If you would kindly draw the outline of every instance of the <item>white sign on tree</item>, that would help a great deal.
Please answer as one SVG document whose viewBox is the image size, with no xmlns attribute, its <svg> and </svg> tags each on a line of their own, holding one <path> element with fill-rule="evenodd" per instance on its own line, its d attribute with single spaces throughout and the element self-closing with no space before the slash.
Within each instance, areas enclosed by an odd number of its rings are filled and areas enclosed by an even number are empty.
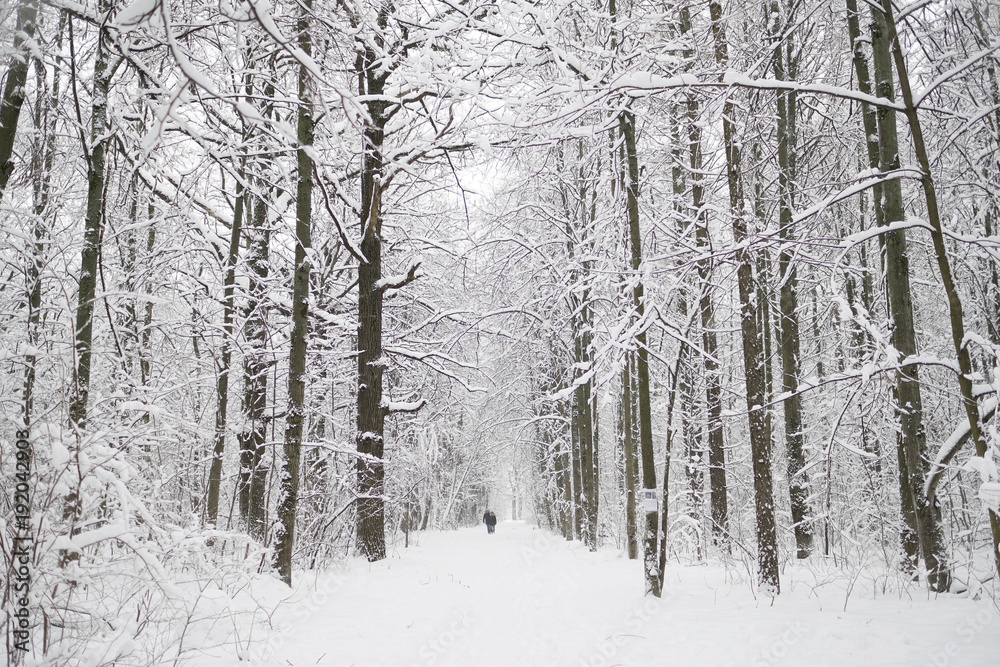
<svg viewBox="0 0 1000 667">
<path fill-rule="evenodd" d="M 643 494 L 643 505 L 645 513 L 656 513 L 658 510 L 658 492 L 654 489 L 644 489 Z"/>
</svg>

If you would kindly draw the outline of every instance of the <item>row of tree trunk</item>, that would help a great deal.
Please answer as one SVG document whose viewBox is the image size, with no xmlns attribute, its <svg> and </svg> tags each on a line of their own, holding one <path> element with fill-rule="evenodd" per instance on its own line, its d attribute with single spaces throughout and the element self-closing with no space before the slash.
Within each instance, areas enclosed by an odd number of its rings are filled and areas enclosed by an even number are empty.
<svg viewBox="0 0 1000 667">
<path fill-rule="evenodd" d="M 932 591 L 947 591 L 952 583 L 946 542 L 927 478 L 930 473 L 918 365 L 906 362 L 917 354 L 906 230 L 895 228 L 906 219 L 900 179 L 889 176 L 875 186 L 872 217 L 885 231 L 879 235 L 893 345 L 899 356 L 895 387 L 901 512 L 904 523 L 900 541 L 911 573 L 923 559 Z M 735 242 L 747 415 L 754 484 L 759 582 L 765 590 L 780 591 L 772 464 L 770 344 L 766 265 L 754 247 L 755 234 L 745 192 L 748 173 L 739 123 L 745 114 L 763 111 L 755 94 L 744 100 L 735 88 L 726 97 L 722 115 L 732 234 Z M 953 281 L 936 205 L 934 185 L 889 0 L 870 8 L 870 57 L 865 52 L 856 1 L 848 0 L 847 30 L 854 46 L 853 62 L 860 92 L 887 100 L 885 104 L 860 103 L 869 166 L 887 175 L 901 168 L 894 92 L 900 88 L 929 213 L 935 254 L 948 305 L 959 370 L 959 386 L 978 456 L 986 452 L 971 382 L 972 368 L 965 340 L 961 302 Z M 623 362 L 620 425 L 628 552 L 632 558 L 638 556 L 637 513 L 647 517 L 643 539 L 648 593 L 659 594 L 662 584 L 663 543 L 668 531 L 666 489 L 673 429 L 667 426 L 662 507 L 654 511 L 637 507 L 638 476 L 645 496 L 655 496 L 656 474 L 653 458 L 646 309 L 642 279 L 640 171 L 634 114 L 624 110 L 619 117 L 627 227 L 631 250 L 632 313 L 635 318 L 634 349 Z M 774 108 L 778 188 L 777 329 L 789 503 L 798 558 L 807 558 L 814 550 L 800 378 L 799 289 L 795 257 L 798 99 L 794 86 L 776 91 Z M 706 287 L 695 297 L 681 296 L 677 310 L 686 319 L 692 301 L 697 307 L 702 349 L 685 363 L 686 344 L 681 344 L 671 394 L 680 394 L 688 415 L 696 404 L 692 378 L 703 373 L 705 396 L 697 400 L 707 425 L 707 445 L 701 445 L 701 429 L 680 425 L 688 460 L 698 463 L 707 456 L 713 541 L 725 545 L 728 515 L 716 331 L 711 290 Z M 573 469 L 572 492 L 578 530 L 592 544 L 589 496 L 597 491 L 584 472 L 594 466 L 593 387 L 580 370 L 593 367 L 585 289 L 572 304 L 575 380 L 571 433 Z M 692 183 L 685 186 L 683 172 L 674 165 L 675 197 L 689 192 L 696 243 L 703 253 L 697 267 L 701 285 L 710 286 L 712 270 L 708 216 L 701 182 L 702 144 L 698 98 L 686 96 L 686 164 Z M 793 38 L 795 5 L 775 1 L 769 7 L 768 32 L 773 45 L 770 66 L 777 82 L 796 81 L 800 52 Z M 722 70 L 730 67 L 725 19 L 721 3 L 710 2 L 716 61 Z M 692 507 L 700 507 L 702 482 L 700 465 L 689 465 Z M 689 9 L 681 7 L 677 31 L 684 36 L 690 29 Z M 871 285 L 864 284 L 865 308 L 871 305 Z M 757 203 L 753 208 L 763 228 L 767 223 Z M 991 526 L 996 534 L 998 517 L 990 511 Z M 560 492 L 569 497 L 568 484 L 559 481 Z M 660 564 L 654 557 L 659 539 Z"/>
</svg>

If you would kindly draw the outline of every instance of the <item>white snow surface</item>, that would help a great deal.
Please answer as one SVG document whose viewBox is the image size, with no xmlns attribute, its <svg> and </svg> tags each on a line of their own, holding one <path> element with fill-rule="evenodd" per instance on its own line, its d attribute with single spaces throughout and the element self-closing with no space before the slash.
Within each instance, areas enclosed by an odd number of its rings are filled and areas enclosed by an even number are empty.
<svg viewBox="0 0 1000 667">
<path fill-rule="evenodd" d="M 884 586 L 899 577 L 869 570 L 847 574 L 814 558 L 807 565 L 789 564 L 782 571 L 782 594 L 776 598 L 755 595 L 738 561 L 727 571 L 719 565 L 668 565 L 663 598 L 643 597 L 641 564 L 610 548 L 591 553 L 583 546 L 522 522 L 504 521 L 491 536 L 484 527 L 447 532 L 411 533 L 409 548 L 397 543 L 385 560 L 371 564 L 354 558 L 342 570 L 314 576 L 297 571 L 293 590 L 270 577 L 257 579 L 249 593 L 261 607 L 253 627 L 242 627 L 237 638 L 202 635 L 208 649 L 192 662 L 198 667 L 243 667 L 254 665 L 305 667 L 409 667 L 427 665 L 463 667 L 734 666 L 794 665 L 850 667 L 994 666 L 1000 664 L 1000 616 L 990 600 L 973 600 L 967 595 L 931 595 L 916 585 Z"/>
</svg>

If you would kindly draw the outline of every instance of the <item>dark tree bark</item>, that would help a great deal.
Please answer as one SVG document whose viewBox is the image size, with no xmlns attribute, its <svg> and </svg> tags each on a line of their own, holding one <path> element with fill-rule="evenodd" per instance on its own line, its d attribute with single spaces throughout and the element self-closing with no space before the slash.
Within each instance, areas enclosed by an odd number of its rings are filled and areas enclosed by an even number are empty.
<svg viewBox="0 0 1000 667">
<path fill-rule="evenodd" d="M 741 148 L 735 137 L 735 103 L 727 98 L 723 111 L 723 129 L 734 240 L 739 248 L 736 258 L 740 305 L 746 396 L 754 477 L 759 577 L 760 585 L 776 595 L 780 590 L 772 476 L 770 467 L 771 453 L 765 424 L 763 359 L 757 327 L 755 297 L 756 283 L 753 273 L 753 260 L 747 247 L 748 235 L 744 207 L 744 197 L 741 179 Z M 710 7 L 716 59 L 720 66 L 728 66 L 729 58 L 721 5 L 717 0 L 711 0 Z"/>
<path fill-rule="evenodd" d="M 577 502 L 576 513 L 578 534 L 591 550 L 596 550 L 598 501 L 595 414 L 593 407 L 593 377 L 587 377 L 593 363 L 592 337 L 593 318 L 590 300 L 591 261 L 586 258 L 594 253 L 588 224 L 593 218 L 593 211 L 588 205 L 589 192 L 585 177 L 583 161 L 584 155 L 582 140 L 579 140 L 577 155 L 579 162 L 573 168 L 561 170 L 572 174 L 576 181 L 576 188 L 562 187 L 560 194 L 566 224 L 565 229 L 567 254 L 574 267 L 570 274 L 571 288 L 569 299 L 574 368 L 573 373 L 574 384 L 573 419 L 574 452 L 578 454 L 574 462 L 574 477 L 578 483 L 575 492 Z M 559 163 L 563 166 L 564 156 L 560 148 Z"/>
<path fill-rule="evenodd" d="M 244 336 L 245 341 L 243 409 L 245 424 L 238 436 L 240 448 L 240 470 L 237 482 L 237 492 L 241 522 L 245 525 L 250 536 L 263 542 L 266 530 L 265 508 L 266 469 L 263 465 L 269 420 L 267 400 L 269 365 L 267 350 L 266 292 L 269 270 L 270 225 L 268 219 L 268 207 L 265 201 L 258 197 L 253 200 L 253 224 L 247 226 L 247 240 L 246 261 L 248 276 L 247 304 L 245 309 Z"/>
<path fill-rule="evenodd" d="M 645 313 L 644 287 L 641 279 L 642 259 L 641 234 L 639 216 L 639 168 L 635 132 L 635 116 L 626 110 L 619 116 L 619 123 L 625 145 L 627 178 L 626 187 L 627 215 L 631 253 L 631 268 L 636 277 L 632 295 L 634 308 L 639 322 L 643 322 Z M 656 491 L 656 473 L 653 446 L 647 337 L 644 325 L 636 335 L 636 374 L 637 378 L 639 439 L 644 491 Z M 658 573 L 657 546 L 657 510 L 650 511 L 645 509 L 644 548 L 645 594 L 660 597 L 661 589 Z"/>
<path fill-rule="evenodd" d="M 635 412 L 633 387 L 634 381 L 634 356 L 633 352 L 627 352 L 622 372 L 622 446 L 624 451 L 625 471 L 625 512 L 627 549 L 629 559 L 636 559 L 638 555 L 638 546 L 636 516 L 637 463 L 636 459 L 634 434 Z"/>
<path fill-rule="evenodd" d="M 677 397 L 680 393 L 680 385 L 683 381 L 684 369 L 689 348 L 685 343 L 679 347 L 671 378 L 667 411 L 668 417 L 667 424 L 664 462 L 661 493 L 663 498 L 669 498 L 669 481 L 674 429 L 673 424 Z M 667 542 L 669 527 L 669 505 L 664 501 L 660 518 L 660 533 L 659 554 L 657 568 L 657 575 L 661 591 L 663 586 L 668 547 Z"/>
<path fill-rule="evenodd" d="M 143 386 L 148 386 L 151 370 L 151 340 L 153 311 L 154 303 L 151 297 L 153 293 L 153 284 L 150 280 L 146 282 L 145 291 L 147 297 L 140 336 L 139 360 L 140 372 L 140 378 Z M 152 257 L 156 239 L 156 225 L 152 223 L 156 217 L 156 209 L 151 201 L 147 209 L 147 217 L 149 221 L 146 243 L 146 257 Z M 147 413 L 145 419 L 150 418 Z"/>
<path fill-rule="evenodd" d="M 297 137 L 299 146 L 297 152 L 298 181 L 297 185 L 295 262 L 292 307 L 292 328 L 289 364 L 289 396 L 284 447 L 284 463 L 281 476 L 277 515 L 279 527 L 276 537 L 274 560 L 282 580 L 291 587 L 292 558 L 295 539 L 295 520 L 298 503 L 299 475 L 304 423 L 308 321 L 308 307 L 310 267 L 307 252 L 311 246 L 311 204 L 313 184 L 313 163 L 309 153 L 313 143 L 314 126 L 308 68 L 300 63 L 298 77 Z M 312 0 L 305 0 L 300 8 L 298 23 L 298 46 L 308 56 L 312 52 L 309 28 L 309 14 L 312 9 Z"/>
<path fill-rule="evenodd" d="M 105 156 L 108 137 L 106 137 L 108 96 L 111 77 L 116 66 L 111 63 L 106 36 L 102 31 L 98 38 L 95 60 L 91 122 L 89 144 L 86 148 L 88 189 L 75 330 L 76 369 L 69 413 L 70 422 L 75 428 L 83 429 L 86 425 L 91 374 L 93 324 L 98 266 L 104 210 Z M 110 0 L 101 0 L 100 11 L 111 11 Z"/>
<path fill-rule="evenodd" d="M 865 56 L 863 43 L 860 30 L 860 16 L 856 0 L 846 0 L 849 38 L 851 39 L 853 56 L 852 60 L 860 91 L 868 95 L 874 94 L 868 62 Z M 869 167 L 876 170 L 879 166 L 879 151 L 878 126 L 876 109 L 866 102 L 860 102 L 865 138 L 865 146 Z M 873 201 L 876 224 L 881 227 L 884 223 L 884 215 L 882 207 L 881 184 L 876 184 L 873 189 Z"/>
<path fill-rule="evenodd" d="M 702 518 L 705 461 L 702 428 L 696 416 L 697 402 L 694 391 L 695 375 L 694 362 L 687 344 L 682 344 L 683 351 L 678 356 L 684 360 L 678 363 L 675 384 L 680 395 L 681 420 L 677 427 L 682 445 L 681 459 L 688 484 L 687 513 L 693 522 L 700 527 Z M 687 106 L 682 107 L 678 104 L 671 111 L 672 128 L 671 132 L 672 154 L 671 176 L 678 237 L 682 239 L 686 236 L 690 222 L 685 201 L 687 182 L 685 171 L 685 144 L 682 134 L 683 129 L 682 115 L 687 113 Z M 681 322 L 689 322 L 690 302 L 701 303 L 696 295 L 709 286 L 689 280 L 680 288 L 677 299 L 677 310 Z M 689 16 L 685 7 L 680 10 L 678 26 L 681 35 L 685 35 L 691 26 Z M 667 549 L 664 543 L 661 547 L 660 577 L 662 581 Z M 661 518 L 661 530 L 663 535 L 668 535 L 667 512 Z M 698 559 L 703 558 L 701 540 L 697 547 Z M 690 59 L 693 54 L 689 48 L 684 51 L 685 58 Z M 667 483 L 662 487 L 665 498 L 667 493 Z M 666 466 L 663 479 L 668 479 Z M 673 395 L 670 402 L 677 401 Z M 672 410 L 669 419 L 674 419 Z"/>
<path fill-rule="evenodd" d="M 905 472 L 906 467 L 901 434 L 897 433 L 896 451 L 899 470 L 901 513 L 903 520 L 900 536 L 904 570 L 912 574 L 919 559 L 919 548 L 916 519 L 913 508 L 912 496 Z M 875 93 L 860 31 L 860 16 L 856 0 L 846 0 L 849 37 L 853 46 L 853 62 L 860 92 L 868 94 Z M 878 113 L 875 108 L 866 103 L 861 103 L 863 126 L 866 140 L 865 145 L 869 168 L 880 169 L 880 147 Z M 883 227 L 886 223 L 884 208 L 883 186 L 877 183 L 873 188 L 873 207 L 876 226 Z M 862 299 L 870 313 L 873 300 L 871 279 L 867 271 L 862 286 Z M 885 261 L 885 238 L 880 236 L 881 255 L 884 269 Z M 893 399 L 898 403 L 898 391 L 893 388 Z M 862 262 L 865 262 L 865 251 L 862 245 Z"/>
<path fill-rule="evenodd" d="M 231 368 L 232 348 L 234 334 L 235 290 L 236 265 L 238 260 L 245 198 L 242 186 L 238 186 L 236 196 L 229 251 L 227 258 L 224 282 L 222 343 L 219 364 L 217 370 L 216 390 L 217 402 L 213 453 L 210 467 L 207 494 L 207 512 L 208 522 L 214 525 L 218 525 L 219 502 L 224 452 L 225 451 L 229 393 L 228 388 Z"/>
<path fill-rule="evenodd" d="M 28 70 L 31 60 L 29 46 L 33 40 L 36 27 L 38 0 L 19 0 L 18 5 L 13 45 L 12 61 L 8 69 L 0 103 L 0 201 L 2 201 L 9 179 L 15 167 L 12 157 L 15 137 L 21 108 L 24 101 Z"/>
<path fill-rule="evenodd" d="M 384 442 L 383 371 L 385 364 L 382 347 L 383 290 L 377 285 L 381 277 L 382 211 L 381 192 L 384 167 L 382 149 L 388 115 L 387 103 L 382 96 L 390 72 L 382 67 L 382 57 L 368 46 L 358 57 L 357 65 L 360 96 L 367 96 L 368 117 L 363 133 L 363 151 L 361 181 L 361 222 L 363 233 L 360 247 L 364 260 L 358 263 L 358 302 L 359 314 L 357 375 L 357 473 L 358 491 L 357 514 L 357 540 L 360 550 L 370 562 L 385 558 L 384 465 L 383 458 Z M 387 21 L 387 15 L 380 15 L 380 22 Z"/>
<path fill-rule="evenodd" d="M 783 400 L 785 437 L 790 504 L 798 558 L 807 558 L 812 552 L 812 535 L 809 528 L 808 481 L 803 470 L 805 462 L 801 399 L 798 389 L 800 365 L 797 270 L 792 258 L 791 247 L 794 241 L 794 234 L 792 217 L 796 191 L 796 113 L 797 94 L 793 91 L 777 95 L 777 128 L 779 172 L 779 237 L 782 242 L 779 256 L 780 312 L 778 332 L 782 366 L 782 392 L 788 397 Z M 773 64 L 776 80 L 796 80 L 794 42 L 791 35 L 786 35 L 783 47 L 775 50 Z M 773 37 L 781 34 L 782 19 L 775 1 L 771 6 L 774 17 Z"/>
<path fill-rule="evenodd" d="M 106 135 L 108 98 L 110 82 L 117 65 L 111 62 L 106 35 L 101 31 L 98 36 L 95 58 L 91 108 L 91 123 L 89 140 L 85 141 L 84 152 L 87 159 L 87 172 L 88 186 L 77 307 L 75 322 L 74 348 L 76 359 L 69 408 L 69 426 L 79 434 L 86 429 L 91 376 L 94 313 L 104 215 L 105 154 L 108 139 Z M 63 511 L 63 520 L 67 522 L 70 535 L 77 530 L 76 524 L 83 510 L 77 485 L 67 495 Z M 60 551 L 60 561 L 63 565 L 79 559 L 78 552 Z M 111 11 L 111 0 L 102 0 L 99 9 L 104 12 Z M 70 39 L 71 51 L 75 51 L 71 22 Z M 79 456 L 79 449 L 75 447 L 74 456 Z"/>
<path fill-rule="evenodd" d="M 59 98 L 60 84 L 60 68 L 52 68 L 51 88 L 46 87 L 45 70 L 41 63 L 36 61 L 36 100 L 33 120 L 37 139 L 32 156 L 34 228 L 25 286 L 28 309 L 26 341 L 32 351 L 25 355 L 25 380 L 23 393 L 24 429 L 30 433 L 33 413 L 37 358 L 33 351 L 39 346 L 42 296 L 42 274 L 45 258 L 45 241 L 49 236 L 50 214 L 51 176 L 55 160 L 56 113 L 54 108 Z M 60 49 L 67 14 L 61 12 L 56 40 L 56 46 Z M 4 187 L 0 183 L 0 199 Z"/>
<path fill-rule="evenodd" d="M 990 273 L 993 295 L 987 308 L 993 315 L 993 322 L 988 323 L 991 334 L 991 341 L 1000 345 L 1000 275 L 995 262 L 990 262 Z M 994 108 L 994 116 L 993 131 L 995 140 L 1000 144 L 1000 86 L 997 75 L 997 60 L 995 53 L 988 56 L 986 67 L 990 85 L 990 92 Z M 998 573 L 1000 575 L 1000 518 L 994 510 L 989 510 L 994 551 Z M 978 44 L 985 49 L 991 40 L 983 23 L 983 18 L 978 5 L 972 4 L 973 16 L 979 35 Z M 992 236 L 991 221 L 995 220 L 998 212 L 994 204 L 984 215 L 984 229 L 987 237 Z M 985 455 L 985 450 L 979 451 L 986 444 L 981 437 L 975 441 L 977 456 Z M 1000 156 L 995 155 L 994 161 L 992 165 L 994 173 L 1000 172 Z M 972 430 L 981 433 L 981 428 Z"/>
<path fill-rule="evenodd" d="M 229 382 L 232 366 L 232 348 L 235 338 L 234 324 L 235 307 L 236 266 L 238 262 L 240 243 L 243 233 L 243 222 L 249 198 L 243 185 L 246 178 L 246 161 L 244 157 L 240 165 L 233 219 L 223 287 L 223 326 L 220 359 L 217 369 L 216 390 L 216 410 L 214 442 L 207 494 L 207 516 L 210 523 L 218 525 L 219 502 L 228 417 Z M 249 102 L 253 96 L 253 78 L 248 72 L 244 79 L 244 92 Z M 243 140 L 247 141 L 248 131 L 244 123 Z M 238 492 L 244 487 L 238 482 Z M 241 513 L 246 517 L 241 503 Z"/>
<path fill-rule="evenodd" d="M 274 172 L 268 156 L 257 161 L 254 177 L 259 193 L 255 196 L 244 193 L 247 219 L 244 227 L 246 242 L 247 289 L 243 333 L 245 348 L 243 368 L 244 386 L 242 405 L 244 424 L 239 436 L 240 466 L 236 491 L 241 521 L 250 536 L 262 542 L 266 541 L 268 527 L 267 512 L 267 468 L 265 462 L 267 431 L 272 419 L 268 404 L 268 376 L 273 362 L 268 350 L 268 281 L 270 274 L 270 246 L 272 222 L 269 218 L 269 199 L 279 193 L 270 179 Z M 261 114 L 269 120 L 274 114 L 273 101 L 275 94 L 274 82 L 269 80 L 263 87 L 264 106 Z M 245 84 L 248 96 L 252 93 L 250 80 Z M 275 67 L 273 55 L 269 63 Z"/>
<path fill-rule="evenodd" d="M 902 489 L 912 504 L 921 554 L 927 566 L 929 586 L 935 591 L 948 591 L 951 578 L 944 538 L 936 512 L 923 490 L 925 471 L 926 437 L 918 367 L 912 364 L 901 367 L 897 374 L 896 394 L 900 427 L 901 480 L 906 477 Z M 913 319 L 906 234 L 904 229 L 885 234 L 886 262 L 886 282 L 890 313 L 893 323 L 892 344 L 899 354 L 901 364 L 918 353 Z M 885 15 L 872 8 L 872 39 L 877 95 L 891 101 L 895 100 L 891 54 L 891 39 Z M 880 170 L 886 172 L 900 168 L 895 112 L 880 106 L 877 112 L 880 146 Z M 883 184 L 883 211 L 887 225 L 904 220 L 905 214 L 900 181 L 896 178 Z M 907 508 L 904 500 L 904 515 Z"/>
<path fill-rule="evenodd" d="M 692 181 L 691 190 L 692 204 L 695 215 L 695 237 L 699 256 L 697 262 L 698 276 L 702 286 L 698 304 L 702 336 L 707 429 L 707 446 L 713 542 L 719 547 L 728 541 L 728 501 L 721 397 L 722 393 L 720 366 L 717 355 L 718 347 L 712 291 L 712 273 L 711 242 L 708 214 L 704 199 L 702 144 L 698 97 L 692 94 L 687 96 L 687 134 L 690 172 Z M 682 34 L 688 34 L 691 29 L 690 9 L 685 4 L 680 11 L 680 26 Z"/>
<path fill-rule="evenodd" d="M 582 456 L 581 417 L 577 395 L 578 390 L 574 390 L 574 398 L 570 410 L 570 450 L 572 469 L 572 507 L 573 533 L 574 539 L 584 539 L 584 502 Z"/>
<path fill-rule="evenodd" d="M 17 462 L 17 478 L 31 482 L 34 462 L 34 451 L 31 433 L 33 423 L 37 359 L 35 352 L 41 341 L 42 274 L 45 258 L 45 241 L 49 237 L 51 178 L 55 157 L 55 145 L 56 115 L 53 108 L 58 100 L 59 86 L 59 69 L 53 68 L 51 90 L 46 87 L 44 67 L 36 61 L 36 101 L 33 121 L 36 139 L 32 154 L 33 190 L 33 235 L 26 273 L 25 293 L 28 310 L 26 322 L 25 342 L 29 348 L 25 355 L 25 370 L 22 400 L 22 414 L 23 428 L 16 429 L 17 440 L 26 443 L 26 449 L 18 448 L 18 454 L 25 452 L 27 460 Z M 33 538 L 34 493 L 19 485 L 8 493 L 16 503 L 23 503 L 11 525 L 15 546 L 32 545 Z M 21 644 L 25 651 L 15 650 L 11 658 L 12 664 L 21 665 L 31 650 L 30 637 Z M 56 40 L 59 47 L 66 14 L 61 14 Z M 20 595 L 26 597 L 32 592 L 31 574 Z M 9 584 L 3 588 L 5 597 L 10 592 Z M 28 557 L 34 563 L 34 553 Z M 17 562 L 11 557 L 10 564 Z"/>
<path fill-rule="evenodd" d="M 600 469 L 599 446 L 599 413 L 597 407 L 597 396 L 593 389 L 593 378 L 588 391 L 588 410 L 591 420 L 591 476 L 592 498 L 588 508 L 590 513 L 589 522 L 591 536 L 590 551 L 596 551 L 600 541 L 599 511 L 600 507 Z"/>
<path fill-rule="evenodd" d="M 979 409 L 972 386 L 973 368 L 965 338 L 964 319 L 961 298 L 954 280 L 948 256 L 930 163 L 921 125 L 909 81 L 907 65 L 898 36 L 892 6 L 890 0 L 881 0 L 888 40 L 891 46 L 913 147 L 921 172 L 921 184 L 925 197 L 937 265 L 947 299 L 952 336 L 959 367 L 958 381 L 972 439 L 978 456 L 983 457 L 987 451 L 987 444 L 981 428 Z M 946 564 L 947 552 L 938 522 L 937 531 L 929 534 L 930 548 L 935 551 L 936 571 L 925 553 L 933 587 L 942 591 L 950 588 L 951 578 Z M 933 518 L 938 519 L 933 506 L 934 499 L 925 493 L 923 482 L 930 470 L 926 457 L 919 460 L 921 486 L 913 492 L 923 497 L 916 500 L 918 514 L 922 507 L 922 502 L 926 500 Z M 1000 518 L 993 510 L 989 510 L 995 564 L 1000 575 Z M 935 571 L 938 578 L 934 582 Z"/>
<path fill-rule="evenodd" d="M 590 381 L 584 381 L 577 385 L 575 392 L 574 410 L 579 452 L 579 467 L 581 484 L 579 514 L 582 521 L 581 530 L 581 538 L 592 550 L 596 550 L 594 517 L 592 515 L 592 507 L 594 503 L 594 492 L 593 425 L 590 398 Z M 576 372 L 578 377 L 590 361 L 585 350 L 588 346 L 589 335 L 585 332 L 577 332 L 578 337 L 575 344 L 576 356 Z"/>
<path fill-rule="evenodd" d="M 571 541 L 574 536 L 574 527 L 573 504 L 571 448 L 564 435 L 557 440 L 559 448 L 558 452 L 560 488 L 562 492 L 561 501 L 561 517 L 562 533 L 566 540 Z"/>
</svg>

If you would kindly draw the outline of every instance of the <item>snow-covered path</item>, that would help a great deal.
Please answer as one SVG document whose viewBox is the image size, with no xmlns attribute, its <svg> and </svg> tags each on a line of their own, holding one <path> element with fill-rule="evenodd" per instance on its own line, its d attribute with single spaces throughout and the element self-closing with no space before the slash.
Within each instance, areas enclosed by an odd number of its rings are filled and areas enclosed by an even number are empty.
<svg viewBox="0 0 1000 667">
<path fill-rule="evenodd" d="M 642 597 L 640 565 L 611 550 L 591 553 L 581 546 L 519 522 L 502 522 L 493 536 L 483 528 L 420 534 L 408 549 L 397 548 L 385 561 L 373 564 L 355 559 L 347 572 L 322 576 L 290 593 L 278 585 L 254 591 L 259 601 L 285 599 L 264 630 L 268 640 L 238 657 L 233 645 L 195 662 L 198 667 L 233 667 L 251 664 L 299 667 L 405 667 L 429 665 L 464 667 L 691 666 L 778 665 L 986 667 L 1000 666 L 1000 617 L 986 604 L 951 595 L 930 600 L 916 588 L 909 595 L 890 592 L 873 596 L 871 581 L 859 576 L 848 600 L 846 577 L 824 577 L 806 569 L 783 571 L 783 594 L 775 601 L 755 598 L 750 587 L 717 567 L 670 567 L 662 600 Z"/>
</svg>

